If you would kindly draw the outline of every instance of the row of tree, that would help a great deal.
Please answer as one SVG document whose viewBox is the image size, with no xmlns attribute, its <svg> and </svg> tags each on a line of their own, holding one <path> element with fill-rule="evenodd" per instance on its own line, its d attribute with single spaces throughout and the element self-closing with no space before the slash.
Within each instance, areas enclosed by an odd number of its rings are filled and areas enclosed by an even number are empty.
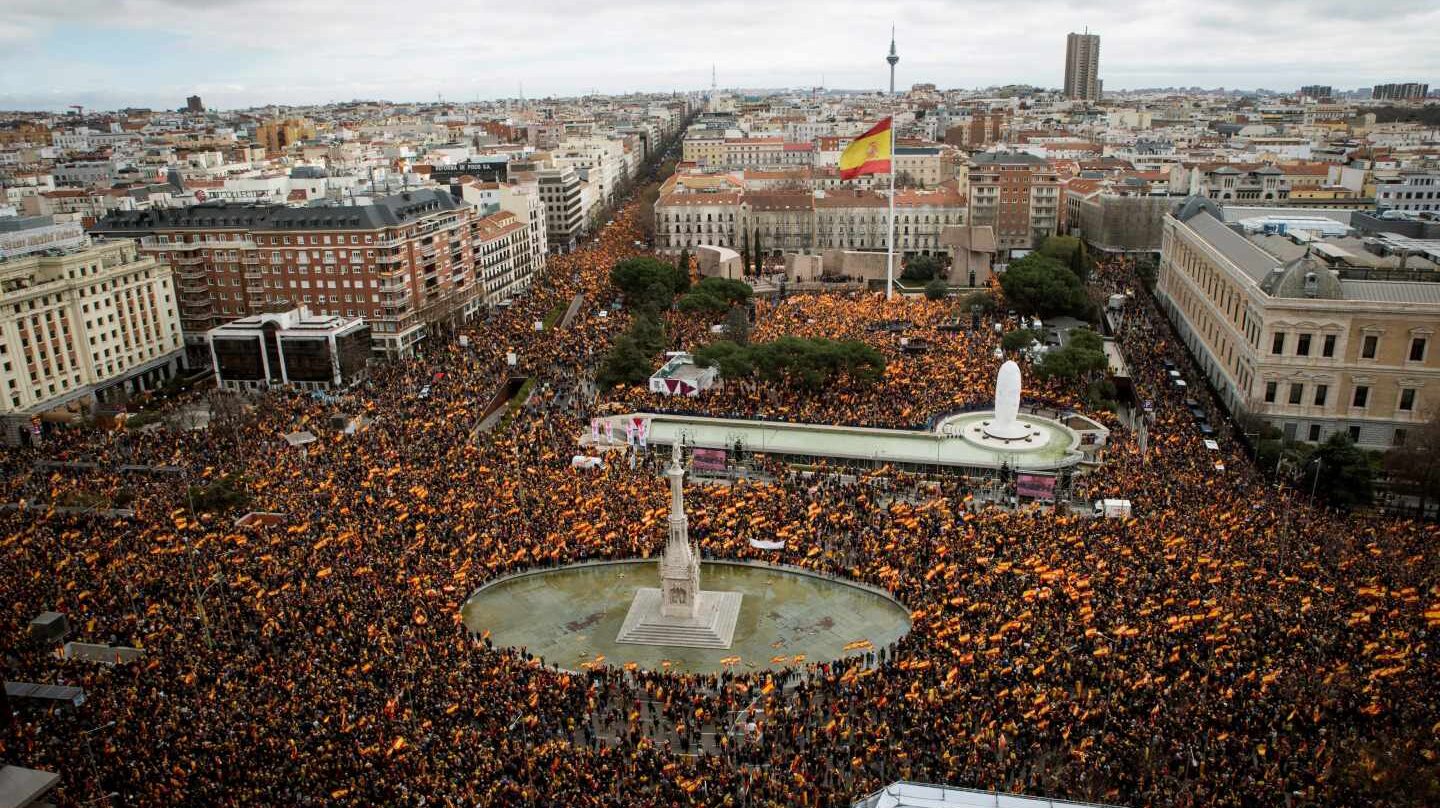
<svg viewBox="0 0 1440 808">
<path fill-rule="evenodd" d="M 718 366 L 722 379 L 729 380 L 753 378 L 770 383 L 791 384 L 814 392 L 842 379 L 871 385 L 882 378 L 886 364 L 884 356 L 864 342 L 853 340 L 839 341 L 827 339 L 786 336 L 769 342 L 744 345 L 731 340 L 721 340 L 702 347 L 695 352 L 695 361 L 702 367 Z"/>
</svg>

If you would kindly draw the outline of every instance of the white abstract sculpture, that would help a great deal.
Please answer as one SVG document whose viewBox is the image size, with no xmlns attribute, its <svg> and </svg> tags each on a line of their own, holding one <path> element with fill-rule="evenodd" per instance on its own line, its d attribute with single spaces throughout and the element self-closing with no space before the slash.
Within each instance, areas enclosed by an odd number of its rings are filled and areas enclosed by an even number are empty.
<svg viewBox="0 0 1440 808">
<path fill-rule="evenodd" d="M 1021 372 L 1015 361 L 1006 361 L 1001 367 L 997 376 L 994 412 L 994 417 L 983 429 L 986 436 L 1003 440 L 1015 440 L 1025 438 L 1029 433 L 1029 428 L 1017 420 L 1021 390 Z"/>
</svg>

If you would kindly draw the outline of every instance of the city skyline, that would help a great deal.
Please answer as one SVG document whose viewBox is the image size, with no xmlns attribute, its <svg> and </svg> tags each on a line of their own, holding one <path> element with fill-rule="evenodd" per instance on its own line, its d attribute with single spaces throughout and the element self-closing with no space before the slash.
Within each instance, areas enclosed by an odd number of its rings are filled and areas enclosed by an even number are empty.
<svg viewBox="0 0 1440 808">
<path fill-rule="evenodd" d="M 887 38 L 892 20 L 903 59 L 896 72 L 897 89 L 921 83 L 964 88 L 1019 83 L 1058 88 L 1063 81 L 1065 36 L 1085 29 L 1103 36 L 1105 49 L 1100 75 L 1108 90 L 1176 86 L 1292 89 L 1306 83 L 1349 88 L 1388 82 L 1433 82 L 1440 59 L 1414 32 L 1440 26 L 1440 7 L 1424 2 L 1395 2 L 1381 20 L 1332 0 L 1292 0 L 1255 10 L 1231 0 L 1194 8 L 1135 9 L 1117 4 L 907 2 L 883 7 L 803 1 L 779 9 L 743 1 L 720 21 L 701 17 L 653 0 L 635 0 L 576 10 L 541 1 L 502 17 L 466 7 L 428 19 L 403 6 L 370 0 L 308 2 L 300 6 L 269 0 L 124 0 L 118 5 L 89 0 L 49 3 L 13 0 L 0 30 L 0 108 L 61 110 L 68 106 L 176 108 L 198 93 L 210 108 L 318 104 L 364 97 L 402 102 L 491 100 L 518 96 L 522 84 L 527 97 L 699 90 L 710 86 L 711 65 L 717 65 L 720 87 L 799 87 L 819 84 L 853 90 L 884 90 L 888 84 Z M 558 16 L 586 37 L 568 36 L 549 22 Z"/>
</svg>

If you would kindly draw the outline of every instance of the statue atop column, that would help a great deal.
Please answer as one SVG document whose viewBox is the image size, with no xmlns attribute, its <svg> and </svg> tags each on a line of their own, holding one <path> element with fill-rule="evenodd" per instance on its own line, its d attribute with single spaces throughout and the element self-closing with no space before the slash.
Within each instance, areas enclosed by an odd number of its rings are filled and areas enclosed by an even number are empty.
<svg viewBox="0 0 1440 808">
<path fill-rule="evenodd" d="M 662 600 L 661 611 L 665 617 L 688 619 L 694 616 L 700 590 L 698 556 L 688 539 L 688 521 L 684 511 L 683 492 L 684 469 L 681 464 L 681 448 L 678 439 L 674 445 L 671 465 L 666 472 L 671 492 L 671 509 L 669 517 L 669 537 L 660 562 L 660 569 Z"/>
</svg>

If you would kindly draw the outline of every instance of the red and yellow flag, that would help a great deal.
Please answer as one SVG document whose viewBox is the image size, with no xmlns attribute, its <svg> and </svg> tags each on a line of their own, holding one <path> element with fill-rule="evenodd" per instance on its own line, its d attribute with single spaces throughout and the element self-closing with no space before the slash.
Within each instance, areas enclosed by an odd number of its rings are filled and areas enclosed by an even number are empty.
<svg viewBox="0 0 1440 808">
<path fill-rule="evenodd" d="M 841 154 L 839 161 L 839 170 L 841 181 L 849 180 L 862 175 L 886 173 L 891 172 L 891 133 L 892 119 L 887 117 L 850 143 Z"/>
</svg>

